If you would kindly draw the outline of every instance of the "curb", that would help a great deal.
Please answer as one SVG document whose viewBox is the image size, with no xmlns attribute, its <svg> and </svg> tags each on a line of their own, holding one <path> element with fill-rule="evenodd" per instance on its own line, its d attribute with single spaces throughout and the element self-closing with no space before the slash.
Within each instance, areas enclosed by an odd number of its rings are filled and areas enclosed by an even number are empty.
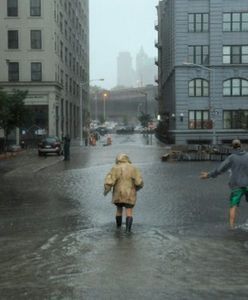
<svg viewBox="0 0 248 300">
<path fill-rule="evenodd" d="M 32 175 L 37 173 L 42 170 L 61 162 L 62 161 L 61 157 L 60 159 L 57 159 L 49 161 L 43 162 L 36 164 L 31 163 L 24 165 L 18 166 L 14 169 L 11 170 L 7 172 L 2 176 L 6 177 L 10 177 L 15 176 L 17 177 L 25 175 L 32 176 Z"/>
<path fill-rule="evenodd" d="M 24 152 L 22 151 L 18 151 L 14 152 L 8 152 L 1 154 L 0 155 L 0 160 L 5 160 L 14 158 L 20 154 Z"/>
</svg>

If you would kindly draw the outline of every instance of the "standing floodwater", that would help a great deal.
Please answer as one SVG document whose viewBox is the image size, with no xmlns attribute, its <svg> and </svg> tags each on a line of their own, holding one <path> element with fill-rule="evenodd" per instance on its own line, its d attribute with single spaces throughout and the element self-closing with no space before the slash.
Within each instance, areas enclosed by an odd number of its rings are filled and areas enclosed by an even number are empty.
<svg viewBox="0 0 248 300">
<path fill-rule="evenodd" d="M 199 172 L 204 169 L 211 169 L 219 163 L 209 162 L 161 162 L 160 157 L 165 151 L 163 146 L 157 144 L 147 145 L 139 134 L 126 136 L 113 136 L 112 145 L 105 147 L 100 143 L 95 147 L 71 147 L 70 161 L 64 161 L 57 156 L 39 157 L 36 152 L 30 152 L 10 162 L 0 162 L 0 215 L 0 269 L 0 299 L 159 299 L 179 300 L 184 299 L 196 300 L 203 299 L 247 299 L 248 291 L 247 259 L 248 237 L 246 221 L 248 213 L 248 204 L 242 200 L 238 220 L 239 229 L 228 231 L 228 200 L 227 175 L 209 181 L 207 185 L 199 179 Z M 130 156 L 143 174 L 145 186 L 138 194 L 132 230 L 132 234 L 125 234 L 125 225 L 121 230 L 117 230 L 113 217 L 116 208 L 111 205 L 111 196 L 103 197 L 103 181 L 117 154 L 123 152 Z"/>
</svg>

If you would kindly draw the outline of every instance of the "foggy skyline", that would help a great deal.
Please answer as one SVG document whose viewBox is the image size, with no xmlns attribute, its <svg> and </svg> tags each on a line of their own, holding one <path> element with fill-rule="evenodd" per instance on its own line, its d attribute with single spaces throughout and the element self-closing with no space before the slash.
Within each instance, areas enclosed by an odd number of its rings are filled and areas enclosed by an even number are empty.
<svg viewBox="0 0 248 300">
<path fill-rule="evenodd" d="M 117 59 L 119 52 L 127 51 L 131 54 L 134 66 L 136 56 L 142 46 L 148 57 L 155 57 L 157 53 L 154 42 L 157 37 L 157 33 L 153 27 L 157 18 L 156 6 L 160 0 L 89 0 L 90 10 L 90 79 L 101 78 L 106 79 L 102 82 L 92 82 L 92 85 L 96 84 L 107 89 L 111 89 L 117 85 Z"/>
</svg>

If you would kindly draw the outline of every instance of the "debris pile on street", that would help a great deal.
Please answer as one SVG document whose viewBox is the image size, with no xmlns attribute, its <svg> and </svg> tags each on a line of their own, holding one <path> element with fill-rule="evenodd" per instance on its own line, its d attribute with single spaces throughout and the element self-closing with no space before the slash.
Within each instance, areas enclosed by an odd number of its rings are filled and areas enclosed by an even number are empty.
<svg viewBox="0 0 248 300">
<path fill-rule="evenodd" d="M 209 145 L 175 145 L 170 148 L 170 150 L 165 153 L 161 158 L 162 161 L 221 161 L 225 159 L 231 152 L 231 148 L 227 146 L 223 145 L 213 145 L 215 146 Z"/>
</svg>

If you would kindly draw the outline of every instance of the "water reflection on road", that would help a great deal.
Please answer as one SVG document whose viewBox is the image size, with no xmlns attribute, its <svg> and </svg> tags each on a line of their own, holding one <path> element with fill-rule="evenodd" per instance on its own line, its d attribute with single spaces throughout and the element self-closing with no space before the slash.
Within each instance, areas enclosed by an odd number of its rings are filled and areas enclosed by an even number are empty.
<svg viewBox="0 0 248 300">
<path fill-rule="evenodd" d="M 202 169 L 212 168 L 216 163 L 183 162 L 161 163 L 160 158 L 164 151 L 164 147 L 154 143 L 148 146 L 144 144 L 142 138 L 135 135 L 113 137 L 113 146 L 103 147 L 101 143 L 95 148 L 73 148 L 70 162 L 61 161 L 34 174 L 21 177 L 19 172 L 3 177 L 4 184 L 1 190 L 1 210 L 2 214 L 0 222 L 1 235 L 0 262 L 1 271 L 0 284 L 0 299 L 168 299 L 247 299 L 248 292 L 247 277 L 247 231 L 246 219 L 248 210 L 246 203 L 242 203 L 239 216 L 240 228 L 231 232 L 227 228 L 228 192 L 226 175 L 208 182 L 199 180 L 198 175 Z M 126 234 L 124 228 L 116 231 L 114 221 L 114 208 L 111 204 L 111 196 L 103 197 L 103 178 L 112 165 L 118 152 L 126 152 L 143 173 L 145 185 L 138 195 L 138 201 L 135 209 L 133 230 L 133 234 Z"/>
</svg>

